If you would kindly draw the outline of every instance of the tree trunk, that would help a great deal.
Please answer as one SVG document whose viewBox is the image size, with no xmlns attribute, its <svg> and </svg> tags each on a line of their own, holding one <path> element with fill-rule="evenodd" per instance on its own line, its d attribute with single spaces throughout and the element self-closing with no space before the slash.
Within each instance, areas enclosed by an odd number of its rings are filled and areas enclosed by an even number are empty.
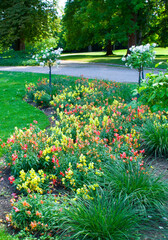
<svg viewBox="0 0 168 240">
<path fill-rule="evenodd" d="M 89 45 L 88 48 L 88 52 L 92 52 L 92 45 Z"/>
<path fill-rule="evenodd" d="M 13 45 L 13 49 L 16 51 L 26 50 L 25 49 L 25 44 L 23 39 L 17 39 Z"/>
<path fill-rule="evenodd" d="M 133 46 L 134 44 L 136 46 L 137 41 L 136 40 L 136 33 L 133 33 L 129 35 L 128 39 L 128 43 L 127 54 L 131 53 L 130 52 L 129 48 Z"/>
<path fill-rule="evenodd" d="M 137 41 L 136 31 L 132 32 L 134 33 L 129 34 L 128 39 L 128 43 L 127 54 L 131 53 L 130 52 L 129 48 L 133 46 L 134 44 L 136 47 Z M 138 15 L 134 14 L 132 16 L 132 24 L 135 25 L 137 20 L 137 16 Z"/>
<path fill-rule="evenodd" d="M 108 41 L 106 49 L 106 55 L 108 56 L 113 54 L 112 49 L 112 45 L 111 40 L 108 40 Z"/>
</svg>

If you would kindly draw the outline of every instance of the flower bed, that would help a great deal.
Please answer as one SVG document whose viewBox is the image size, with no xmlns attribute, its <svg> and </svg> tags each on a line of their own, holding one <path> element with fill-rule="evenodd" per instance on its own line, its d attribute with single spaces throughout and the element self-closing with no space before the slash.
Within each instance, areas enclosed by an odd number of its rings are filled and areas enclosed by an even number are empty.
<svg viewBox="0 0 168 240">
<path fill-rule="evenodd" d="M 28 127 L 23 129 L 16 129 L 13 135 L 1 146 L 5 148 L 6 162 L 10 167 L 11 171 L 10 183 L 15 185 L 18 190 L 24 194 L 11 200 L 13 208 L 11 213 L 7 215 L 7 221 L 15 228 L 26 231 L 26 234 L 42 235 L 41 239 L 57 236 L 58 239 L 81 239 L 87 236 L 88 239 L 135 239 L 138 235 L 142 225 L 151 223 L 148 215 L 152 216 L 152 220 L 159 219 L 161 225 L 166 224 L 167 218 L 161 210 L 164 206 L 167 196 L 167 185 L 154 175 L 153 169 L 144 163 L 145 150 L 142 146 L 146 143 L 143 135 L 146 124 L 155 122 L 167 128 L 167 115 L 161 112 L 152 113 L 147 105 L 138 106 L 135 100 L 130 104 L 131 95 L 127 88 L 123 92 L 121 84 L 104 82 L 95 80 L 90 82 L 86 79 L 79 79 L 75 85 L 70 86 L 68 82 L 57 81 L 51 86 L 54 90 L 49 103 L 55 110 L 54 116 L 56 117 L 55 126 L 42 132 L 38 127 L 36 121 Z M 43 92 L 47 87 L 47 80 L 43 80 L 36 85 L 27 85 L 27 97 L 35 100 L 40 87 Z M 163 151 L 160 153 L 166 156 L 167 152 Z M 126 101 L 120 97 L 125 95 Z M 63 191 L 58 195 L 58 189 Z M 105 215 L 107 221 L 103 220 Z"/>
</svg>

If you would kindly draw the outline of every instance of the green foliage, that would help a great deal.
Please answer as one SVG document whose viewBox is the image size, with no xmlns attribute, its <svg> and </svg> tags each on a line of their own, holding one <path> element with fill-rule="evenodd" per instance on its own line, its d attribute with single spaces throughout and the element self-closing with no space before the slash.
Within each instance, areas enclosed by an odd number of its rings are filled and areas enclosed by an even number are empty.
<svg viewBox="0 0 168 240">
<path fill-rule="evenodd" d="M 129 198 L 120 196 L 113 198 L 113 192 L 109 192 L 106 188 L 99 193 L 98 190 L 94 200 L 87 200 L 79 199 L 75 202 L 70 205 L 69 208 L 63 210 L 62 214 L 60 216 L 60 221 L 59 226 L 63 231 L 63 236 L 69 236 L 69 239 L 112 239 L 116 240 L 121 239 L 131 239 L 136 236 L 138 231 L 140 222 L 144 217 L 138 213 L 140 212 L 134 207 Z M 66 240 L 66 237 L 62 238 Z"/>
<path fill-rule="evenodd" d="M 66 41 L 66 49 L 73 50 L 77 50 L 96 43 L 104 45 L 120 43 L 127 45 L 128 43 L 128 48 L 139 43 L 151 41 L 152 42 L 156 39 L 162 39 L 166 43 L 165 38 L 167 31 L 166 26 L 166 22 L 162 23 L 165 19 L 167 22 L 166 4 L 159 0 L 151 0 L 150 2 L 142 0 L 139 1 L 135 0 L 122 0 L 108 1 L 99 0 L 95 1 L 93 0 L 81 1 L 75 0 L 73 1 L 67 1 L 65 9 L 65 14 L 63 18 L 64 37 Z M 162 34 L 158 35 L 159 27 Z"/>
<path fill-rule="evenodd" d="M 149 73 L 146 80 L 143 80 L 143 81 L 139 89 L 138 88 L 138 92 L 140 95 L 140 101 L 145 104 L 148 104 L 153 111 L 163 110 L 167 111 L 168 109 L 168 77 L 167 73 L 160 72 L 157 74 Z"/>
<path fill-rule="evenodd" d="M 58 47 L 58 37 L 54 37 L 50 36 L 48 38 L 40 39 L 33 43 L 26 43 L 26 52 L 33 54 L 35 54 L 41 52 L 41 51 L 51 47 L 56 48 Z"/>
<path fill-rule="evenodd" d="M 1 96 L 0 113 L 1 111 L 0 120 L 0 136 L 3 140 L 7 139 L 14 130 L 15 126 L 18 126 L 18 128 L 22 128 L 33 122 L 34 120 L 38 121 L 40 129 L 44 129 L 49 125 L 49 121 L 47 116 L 42 112 L 39 109 L 35 108 L 24 101 L 23 100 L 25 93 L 25 86 L 26 82 L 33 82 L 37 82 L 40 76 L 47 76 L 44 74 L 28 73 L 4 72 L 0 72 L 0 86 Z"/>
<path fill-rule="evenodd" d="M 26 51 L 15 51 L 11 49 L 9 49 L 0 54 L 0 65 L 3 66 L 31 66 L 36 65 L 36 61 L 32 59 L 31 53 L 30 53 Z"/>
<path fill-rule="evenodd" d="M 117 161 L 112 164 L 105 164 L 104 169 L 105 173 L 104 178 L 104 184 L 107 185 L 109 184 L 108 188 L 113 190 L 114 188 L 115 190 L 114 194 L 125 194 L 131 198 L 137 200 L 139 205 L 143 206 L 147 212 L 151 210 L 151 208 L 155 209 L 160 210 L 160 204 L 164 203 L 168 196 L 168 188 L 166 183 L 162 179 L 162 175 L 156 177 L 155 172 L 152 168 L 146 166 L 142 160 L 138 158 L 137 162 L 132 162 L 126 163 L 122 161 Z M 157 211 L 154 213 L 157 214 Z"/>
<path fill-rule="evenodd" d="M 8 240 L 13 240 L 11 239 L 15 240 L 19 240 L 17 237 L 13 236 L 8 233 L 7 232 L 5 228 L 1 226 L 0 229 L 0 240 L 5 240 L 3 239 Z"/>
<path fill-rule="evenodd" d="M 126 63 L 125 65 L 135 69 L 138 69 L 138 71 L 142 71 L 144 67 L 149 66 L 150 62 L 151 64 L 155 58 L 154 46 L 155 48 L 156 44 L 154 44 L 150 45 L 148 42 L 148 44 L 139 46 L 133 46 L 129 49 L 131 53 L 127 55 L 126 59 L 124 56 L 122 59 L 124 61 L 126 61 Z"/>
<path fill-rule="evenodd" d="M 24 49 L 24 41 L 32 42 L 40 38 L 43 38 L 53 34 L 57 27 L 57 13 L 55 9 L 55 0 L 53 5 L 48 1 L 34 0 L 28 1 L 22 0 L 18 2 L 17 0 L 9 0 L 8 2 L 4 1 L 1 1 L 0 6 L 1 11 L 0 12 L 0 42 L 4 47 L 9 46 L 16 41 L 19 46 L 15 46 L 16 50 Z"/>
<path fill-rule="evenodd" d="M 11 213 L 6 216 L 6 220 L 13 226 L 18 229 L 23 229 L 28 232 L 28 231 L 33 232 L 46 232 L 46 236 L 50 231 L 55 231 L 57 230 L 56 225 L 57 220 L 60 213 L 60 208 L 64 206 L 64 203 L 60 204 L 56 202 L 57 198 L 52 195 L 48 195 L 32 194 L 21 198 L 17 201 L 14 199 L 11 200 L 13 207 Z"/>
<path fill-rule="evenodd" d="M 161 121 L 148 121 L 144 126 L 142 129 L 142 137 L 143 141 L 142 146 L 145 148 L 148 155 L 154 155 L 155 157 L 159 156 L 160 157 L 168 157 L 168 150 L 167 146 L 168 142 L 168 124 L 167 117 L 163 115 Z"/>
</svg>

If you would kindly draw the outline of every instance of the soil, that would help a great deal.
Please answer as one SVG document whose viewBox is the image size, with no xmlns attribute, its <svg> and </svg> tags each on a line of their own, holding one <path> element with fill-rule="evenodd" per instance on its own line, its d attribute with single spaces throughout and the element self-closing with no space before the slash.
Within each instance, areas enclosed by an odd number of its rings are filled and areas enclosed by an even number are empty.
<svg viewBox="0 0 168 240">
<path fill-rule="evenodd" d="M 4 162 L 4 158 L 0 158 L 0 225 L 2 224 L 6 224 L 6 222 L 5 218 L 6 214 L 10 212 L 11 208 L 10 200 L 12 197 L 12 193 L 16 193 L 16 189 L 11 185 L 8 179 L 10 175 L 10 169 L 6 166 Z M 152 160 L 152 158 L 147 160 L 147 164 L 152 165 L 153 169 L 154 168 L 157 175 L 163 174 L 163 180 L 168 180 L 168 159 L 160 159 L 160 158 Z M 162 229 L 162 227 L 160 228 L 153 226 L 153 231 L 149 232 L 145 232 L 143 238 L 140 239 L 143 240 L 163 240 L 167 239 L 168 240 L 168 228 Z M 40 108 L 49 118 L 51 126 L 54 126 L 54 122 L 51 118 L 52 115 L 53 117 L 54 109 L 52 108 L 46 108 L 44 109 Z M 31 104 L 34 105 L 34 103 Z"/>
<path fill-rule="evenodd" d="M 3 162 L 4 160 L 5 159 L 1 159 L 0 174 L 0 222 L 4 222 L 5 220 L 5 216 L 11 209 L 10 200 L 12 197 L 12 193 L 16 192 L 15 191 L 15 189 L 9 182 L 8 178 L 10 175 L 10 171 L 8 167 L 7 169 Z"/>
</svg>

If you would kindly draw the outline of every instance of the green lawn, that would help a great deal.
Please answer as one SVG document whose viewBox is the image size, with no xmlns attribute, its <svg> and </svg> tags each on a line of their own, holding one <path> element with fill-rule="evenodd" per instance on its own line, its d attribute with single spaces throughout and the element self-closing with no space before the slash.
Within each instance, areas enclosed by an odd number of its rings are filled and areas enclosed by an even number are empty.
<svg viewBox="0 0 168 240">
<path fill-rule="evenodd" d="M 71 60 L 81 62 L 89 62 L 104 63 L 115 64 L 124 65 L 124 62 L 121 61 L 121 58 L 125 55 L 127 50 L 125 49 L 121 50 L 117 50 L 113 51 L 114 55 L 108 56 L 104 55 L 107 53 L 103 52 L 92 52 L 76 53 L 62 54 L 61 57 L 62 60 Z M 156 58 L 154 64 L 149 67 L 154 67 L 157 63 L 162 61 L 165 62 L 168 60 L 168 47 L 166 48 L 157 48 L 155 49 L 156 53 Z M 158 67 L 162 68 L 166 68 L 166 66 L 167 65 L 163 64 Z"/>
<path fill-rule="evenodd" d="M 0 240 L 20 240 L 18 238 L 11 235 L 7 233 L 6 229 L 5 228 L 0 226 Z"/>
<path fill-rule="evenodd" d="M 49 121 L 47 116 L 39 110 L 28 104 L 27 102 L 23 101 L 23 96 L 24 98 L 25 90 L 24 92 L 26 82 L 36 82 L 40 78 L 48 76 L 43 74 L 27 73 L 2 72 L 0 72 L 0 102 L 1 100 L 0 109 L 0 138 L 3 140 L 7 139 L 14 130 L 15 126 L 19 128 L 25 127 L 26 125 L 32 123 L 36 119 L 39 123 L 39 127 L 44 128 L 49 125 Z"/>
</svg>

